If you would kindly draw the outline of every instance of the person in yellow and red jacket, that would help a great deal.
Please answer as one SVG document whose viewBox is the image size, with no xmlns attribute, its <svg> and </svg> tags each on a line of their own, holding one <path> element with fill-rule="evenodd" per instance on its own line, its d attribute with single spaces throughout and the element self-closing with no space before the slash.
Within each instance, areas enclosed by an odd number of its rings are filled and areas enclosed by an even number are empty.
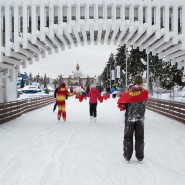
<svg viewBox="0 0 185 185">
<path fill-rule="evenodd" d="M 66 121 L 66 108 L 65 101 L 67 96 L 71 96 L 75 94 L 76 93 L 72 93 L 68 91 L 67 92 L 66 85 L 65 83 L 62 83 L 60 87 L 58 89 L 56 93 L 56 99 L 58 107 L 58 120 L 62 119 L 61 118 L 62 115 L 63 120 Z"/>
<path fill-rule="evenodd" d="M 124 153 L 123 155 L 126 161 L 129 162 L 132 156 L 133 150 L 133 135 L 135 132 L 135 145 L 136 157 L 138 161 L 142 161 L 144 157 L 144 127 L 145 109 L 145 105 L 148 98 L 148 91 L 143 88 L 142 85 L 142 77 L 140 76 L 136 76 L 134 82 L 134 84 L 131 84 L 128 88 L 120 97 L 117 103 L 121 111 L 126 109 L 125 116 L 125 123 L 124 138 L 123 145 Z"/>
</svg>

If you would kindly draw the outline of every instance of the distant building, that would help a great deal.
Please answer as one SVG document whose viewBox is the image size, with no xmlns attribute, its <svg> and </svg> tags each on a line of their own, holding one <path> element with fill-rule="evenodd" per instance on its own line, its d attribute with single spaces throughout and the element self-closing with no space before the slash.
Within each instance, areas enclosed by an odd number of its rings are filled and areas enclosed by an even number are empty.
<svg viewBox="0 0 185 185">
<path fill-rule="evenodd" d="M 78 63 L 77 62 L 76 69 L 76 70 L 71 73 L 67 78 L 65 77 L 63 77 L 63 81 L 69 86 L 78 86 L 82 85 L 85 86 L 87 81 L 88 79 L 89 81 L 90 86 L 92 84 L 96 84 L 96 76 L 94 77 L 90 77 L 85 75 L 80 71 L 80 67 Z"/>
</svg>

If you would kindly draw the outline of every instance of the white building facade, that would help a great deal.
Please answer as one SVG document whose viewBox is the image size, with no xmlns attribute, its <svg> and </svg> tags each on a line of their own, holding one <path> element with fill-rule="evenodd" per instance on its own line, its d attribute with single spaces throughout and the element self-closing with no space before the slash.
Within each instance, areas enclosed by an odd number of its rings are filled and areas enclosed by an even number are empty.
<svg viewBox="0 0 185 185">
<path fill-rule="evenodd" d="M 38 61 L 40 57 L 46 57 L 46 54 L 52 54 L 52 52 L 58 52 L 67 48 L 76 47 L 91 44 L 108 44 L 113 43 L 135 48 L 139 47 L 140 50 L 146 50 L 146 53 L 151 53 L 167 60 L 171 61 L 172 64 L 178 63 L 178 67 L 181 68 L 184 66 L 185 54 L 185 22 L 183 18 L 185 15 L 185 0 L 93 0 L 18 0 L 0 0 L 0 16 L 1 14 L 0 24 L 0 102 L 4 102 L 11 101 L 16 99 L 16 75 L 19 71 L 20 66 L 29 67 L 28 65 Z M 11 94 L 9 92 L 11 88 Z"/>
</svg>

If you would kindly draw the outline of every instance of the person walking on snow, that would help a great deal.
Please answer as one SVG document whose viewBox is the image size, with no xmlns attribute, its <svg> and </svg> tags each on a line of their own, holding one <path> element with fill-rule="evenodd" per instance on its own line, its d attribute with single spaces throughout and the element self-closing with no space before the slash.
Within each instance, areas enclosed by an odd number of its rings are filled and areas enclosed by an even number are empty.
<svg viewBox="0 0 185 185">
<path fill-rule="evenodd" d="M 100 103 L 104 102 L 103 101 L 103 98 L 99 92 L 98 92 L 97 88 L 93 85 L 92 85 L 90 90 L 88 94 L 85 96 L 89 98 L 89 104 L 90 120 L 93 121 L 93 119 L 95 123 L 96 122 L 97 112 L 97 104 L 99 99 Z"/>
<path fill-rule="evenodd" d="M 60 87 L 57 87 L 54 92 L 54 96 L 56 100 L 56 94 L 58 90 Z M 57 101 L 56 101 L 53 108 L 53 112 L 55 112 L 57 105 Z"/>
<path fill-rule="evenodd" d="M 118 101 L 118 107 L 122 110 L 126 110 L 125 115 L 125 124 L 124 135 L 123 148 L 124 152 L 123 155 L 126 161 L 129 162 L 132 156 L 133 150 L 133 135 L 135 132 L 135 154 L 138 161 L 142 161 L 144 157 L 144 127 L 145 109 L 145 105 L 148 98 L 148 91 L 143 88 L 142 85 L 142 77 L 140 76 L 136 76 L 134 82 L 134 84 L 129 86 L 129 87 L 121 96 Z"/>
<path fill-rule="evenodd" d="M 65 101 L 68 96 L 71 96 L 75 94 L 76 93 L 70 93 L 68 90 L 67 92 L 66 85 L 65 83 L 62 83 L 58 90 L 57 89 L 56 97 L 58 108 L 58 113 L 57 117 L 59 121 L 60 120 L 62 115 L 63 120 L 66 121 L 66 110 Z"/>
</svg>

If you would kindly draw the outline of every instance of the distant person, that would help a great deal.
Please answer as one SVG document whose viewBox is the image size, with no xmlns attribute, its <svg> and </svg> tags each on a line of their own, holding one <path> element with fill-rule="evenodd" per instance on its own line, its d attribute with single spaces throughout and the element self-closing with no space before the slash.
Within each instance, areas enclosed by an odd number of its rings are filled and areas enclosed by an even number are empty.
<svg viewBox="0 0 185 185">
<path fill-rule="evenodd" d="M 85 96 L 89 98 L 89 106 L 90 120 L 96 122 L 97 112 L 97 106 L 98 100 L 101 102 L 103 102 L 103 98 L 99 92 L 98 92 L 97 88 L 93 85 L 91 85 L 91 88 L 89 92 L 89 93 Z"/>
<path fill-rule="evenodd" d="M 57 117 L 59 121 L 61 118 L 62 117 L 65 122 L 66 120 L 66 110 L 65 101 L 68 96 L 71 96 L 75 94 L 73 93 L 72 93 L 68 91 L 67 92 L 66 85 L 65 83 L 62 83 L 58 90 L 57 89 L 56 97 L 58 108 L 58 115 Z"/>
<path fill-rule="evenodd" d="M 57 87 L 54 92 L 54 96 L 56 100 L 56 94 L 59 88 L 60 87 Z M 57 101 L 56 101 L 53 108 L 53 112 L 55 112 L 57 105 Z"/>
<path fill-rule="evenodd" d="M 90 87 L 88 85 L 86 88 L 86 93 L 88 94 L 90 90 Z"/>
<path fill-rule="evenodd" d="M 117 91 L 116 87 L 114 85 L 111 89 L 111 91 L 113 94 L 112 93 L 112 98 L 116 98 L 116 93 L 113 92 Z"/>
<path fill-rule="evenodd" d="M 70 92 L 73 93 L 73 88 L 74 87 L 70 86 Z"/>
<path fill-rule="evenodd" d="M 145 105 L 148 98 L 148 91 L 143 88 L 142 85 L 142 77 L 140 76 L 136 76 L 134 80 L 134 84 L 130 85 L 126 91 L 122 94 L 118 101 L 118 107 L 122 110 L 126 110 L 125 115 L 125 122 L 124 139 L 123 143 L 124 147 L 124 151 L 123 155 L 126 161 L 129 162 L 132 156 L 133 150 L 133 136 L 135 132 L 135 148 L 136 154 L 135 154 L 138 161 L 142 161 L 144 157 L 144 127 L 145 109 Z"/>
</svg>

